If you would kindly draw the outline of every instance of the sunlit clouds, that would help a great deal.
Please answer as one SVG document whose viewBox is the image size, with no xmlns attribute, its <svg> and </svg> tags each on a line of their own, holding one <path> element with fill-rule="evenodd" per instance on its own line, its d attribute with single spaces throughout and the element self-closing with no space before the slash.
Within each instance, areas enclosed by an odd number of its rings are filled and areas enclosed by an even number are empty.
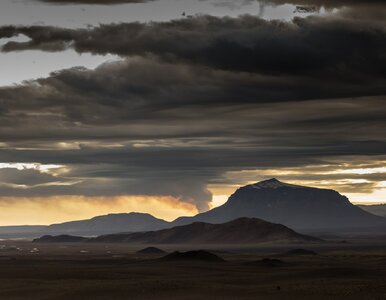
<svg viewBox="0 0 386 300">
<path fill-rule="evenodd" d="M 104 214 L 128 212 L 140 212 L 153 214 L 154 216 L 168 220 L 173 220 L 179 216 L 184 215 L 195 215 L 197 211 L 194 205 L 182 202 L 177 199 L 170 197 L 144 197 L 138 196 L 94 197 L 72 196 L 52 196 L 48 197 L 27 197 L 16 198 L 8 197 L 0 197 L 0 226 L 7 225 L 34 224 L 49 224 L 81 219 L 85 219 Z"/>
<path fill-rule="evenodd" d="M 0 169 L 16 169 L 21 171 L 22 170 L 37 170 L 44 173 L 49 173 L 54 171 L 52 170 L 56 170 L 61 169 L 65 166 L 57 165 L 43 165 L 39 163 L 0 163 Z"/>
<path fill-rule="evenodd" d="M 44 1 L 0 2 L 0 63 L 2 69 L 0 84 L 0 195 L 4 224 L 21 222 L 41 224 L 84 218 L 106 213 L 138 211 L 169 219 L 206 211 L 225 202 L 228 196 L 241 186 L 274 177 L 284 182 L 337 190 L 354 202 L 385 202 L 386 176 L 386 47 L 385 5 L 377 0 L 360 3 L 354 0 L 278 0 L 256 1 L 191 0 L 123 1 Z M 15 18 L 9 18 L 4 7 L 11 9 Z M 26 14 L 21 18 L 17 11 Z"/>
</svg>

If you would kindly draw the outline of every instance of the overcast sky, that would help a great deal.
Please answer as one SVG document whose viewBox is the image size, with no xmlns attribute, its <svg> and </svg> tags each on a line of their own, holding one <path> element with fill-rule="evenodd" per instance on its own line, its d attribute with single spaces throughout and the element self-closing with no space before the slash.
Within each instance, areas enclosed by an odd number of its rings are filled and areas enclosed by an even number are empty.
<svg viewBox="0 0 386 300">
<path fill-rule="evenodd" d="M 348 196 L 352 202 L 385 202 L 386 188 L 386 101 L 386 39 L 385 6 L 382 1 L 326 0 L 269 0 L 265 1 L 233 0 L 157 0 L 144 2 L 125 0 L 5 0 L 0 2 L 0 207 L 0 225 L 25 223 L 42 224 L 87 217 L 110 212 L 144 211 L 170 220 L 180 215 L 194 214 L 220 204 L 239 186 L 272 177 L 294 183 L 334 189 Z"/>
<path fill-rule="evenodd" d="M 237 16 L 243 14 L 261 15 L 265 18 L 271 18 L 290 19 L 294 14 L 294 5 L 270 6 L 263 6 L 256 1 L 248 1 L 239 3 L 233 1 L 172 0 L 150 1 L 143 3 L 118 3 L 114 5 L 93 5 L 81 3 L 77 5 L 64 5 L 58 1 L 47 2 L 36 0 L 2 0 L 0 4 L 0 26 L 7 25 L 47 25 L 71 28 L 82 28 L 92 25 L 97 25 L 101 23 L 167 21 L 181 17 L 184 12 L 189 15 L 202 14 L 209 14 L 217 16 Z M 89 68 L 93 68 L 105 61 L 118 58 L 113 55 L 102 56 L 87 54 L 79 55 L 73 51 L 65 51 L 58 53 L 42 53 L 38 51 L 30 51 L 22 53 L 0 53 L 0 65 L 10 71 L 0 74 L 0 85 L 7 85 L 21 82 L 21 81 L 49 75 L 52 71 L 81 65 Z M 19 41 L 27 40 L 27 37 L 20 36 Z M 4 44 L 8 40 L 4 39 L 0 44 Z"/>
</svg>

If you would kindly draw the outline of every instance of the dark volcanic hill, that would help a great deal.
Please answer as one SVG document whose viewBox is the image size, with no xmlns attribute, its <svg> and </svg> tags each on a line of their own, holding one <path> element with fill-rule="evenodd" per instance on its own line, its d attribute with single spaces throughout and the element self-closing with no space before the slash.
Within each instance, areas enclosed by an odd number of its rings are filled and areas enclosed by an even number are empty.
<svg viewBox="0 0 386 300">
<path fill-rule="evenodd" d="M 49 234 L 60 234 L 91 235 L 98 235 L 122 232 L 134 232 L 156 230 L 170 226 L 168 222 L 161 219 L 158 219 L 149 214 L 139 213 L 128 213 L 126 214 L 111 214 L 102 216 L 98 216 L 87 220 L 75 221 L 58 224 L 54 224 L 47 227 L 44 231 Z"/>
<path fill-rule="evenodd" d="M 239 188 L 228 200 L 224 205 L 193 217 L 182 217 L 177 219 L 172 223 L 175 225 L 182 225 L 194 222 L 223 223 L 240 217 L 259 218 L 270 222 L 283 224 L 291 228 L 300 229 L 348 229 L 382 227 L 386 227 L 386 219 L 369 213 L 350 203 L 346 197 L 333 190 L 327 189 L 321 189 L 288 184 L 281 182 L 276 179 L 272 179 Z"/>
<path fill-rule="evenodd" d="M 138 254 L 150 255 L 154 255 L 165 254 L 166 252 L 161 249 L 154 247 L 149 247 L 142 249 L 136 252 Z"/>
<path fill-rule="evenodd" d="M 180 226 L 162 230 L 149 232 L 143 232 L 128 234 L 114 234 L 101 236 L 90 240 L 94 242 L 111 243 L 121 242 L 147 244 L 240 244 L 253 244 L 265 242 L 296 242 L 319 241 L 318 239 L 308 236 L 300 234 L 290 229 L 283 225 L 270 223 L 259 219 L 242 218 L 222 224 L 213 224 L 198 222 L 184 226 Z"/>
<path fill-rule="evenodd" d="M 225 262 L 225 260 L 218 256 L 210 252 L 203 250 L 195 250 L 197 251 L 193 251 L 181 252 L 177 251 L 169 254 L 161 258 L 161 260 L 172 261 L 193 261 L 214 262 Z"/>
<path fill-rule="evenodd" d="M 84 242 L 88 241 L 88 238 L 76 236 L 64 235 L 54 236 L 50 235 L 46 235 L 39 238 L 33 240 L 34 243 L 73 243 Z"/>
<path fill-rule="evenodd" d="M 312 255 L 318 255 L 315 251 L 304 249 L 294 249 L 286 252 L 285 255 L 295 256 L 296 255 L 308 256 Z"/>
</svg>

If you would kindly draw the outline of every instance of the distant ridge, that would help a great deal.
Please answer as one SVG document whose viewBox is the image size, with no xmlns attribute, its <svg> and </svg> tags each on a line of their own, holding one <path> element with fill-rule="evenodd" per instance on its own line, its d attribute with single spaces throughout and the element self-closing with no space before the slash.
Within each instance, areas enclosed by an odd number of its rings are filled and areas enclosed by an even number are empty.
<svg viewBox="0 0 386 300">
<path fill-rule="evenodd" d="M 366 211 L 375 215 L 382 216 L 382 217 L 386 217 L 386 204 L 379 204 L 377 205 L 358 205 L 360 208 Z"/>
<path fill-rule="evenodd" d="M 0 227 L 0 238 L 25 237 L 35 237 L 45 235 L 63 235 L 96 236 L 119 233 L 147 232 L 191 224 L 197 222 L 216 224 L 225 223 L 240 218 L 256 218 L 275 223 L 283 224 L 293 229 L 311 232 L 316 230 L 327 231 L 340 231 L 365 232 L 386 230 L 386 218 L 374 214 L 383 215 L 386 205 L 368 206 L 355 206 L 344 196 L 333 190 L 327 189 L 321 189 L 285 183 L 274 178 L 239 188 L 228 200 L 224 205 L 192 217 L 181 217 L 171 222 L 156 218 L 149 214 L 141 213 L 128 213 L 99 216 L 86 220 L 68 222 L 46 226 L 16 226 Z"/>
<path fill-rule="evenodd" d="M 386 219 L 378 216 L 373 215 L 352 204 L 346 197 L 333 190 L 308 187 L 284 183 L 274 178 L 239 188 L 228 200 L 224 205 L 192 217 L 182 217 L 177 219 L 172 223 L 175 225 L 182 225 L 194 222 L 222 223 L 242 217 L 259 218 L 270 222 L 283 224 L 291 228 L 302 230 L 330 229 L 335 230 L 352 230 L 366 228 L 386 228 Z"/>
<path fill-rule="evenodd" d="M 38 239 L 34 239 L 33 242 L 50 243 L 73 243 L 84 242 L 88 241 L 88 238 L 76 236 L 64 235 L 55 236 L 49 235 L 45 235 Z"/>
<path fill-rule="evenodd" d="M 213 224 L 198 222 L 192 224 L 156 231 L 132 233 L 124 234 L 126 233 L 104 235 L 94 238 L 89 238 L 87 242 L 108 243 L 122 243 L 145 244 L 255 244 L 269 242 L 302 243 L 307 242 L 319 242 L 322 240 L 309 236 L 300 234 L 283 225 L 270 223 L 259 219 L 244 218 L 240 218 L 223 224 Z M 45 242 L 44 238 L 35 240 L 37 242 Z M 61 242 L 61 238 L 58 238 L 58 242 Z"/>
<path fill-rule="evenodd" d="M 0 226 L 0 238 L 6 239 L 9 238 L 31 238 L 44 234 L 45 230 L 47 226 L 22 225 L 20 226 Z"/>
<path fill-rule="evenodd" d="M 146 213 L 140 213 L 133 212 L 129 213 L 111 214 L 99 216 L 89 219 L 67 222 L 45 226 L 8 226 L 0 227 L 0 238 L 6 238 L 23 237 L 32 238 L 44 235 L 66 235 L 89 236 L 96 236 L 106 234 L 121 232 L 135 232 L 156 230 L 169 227 L 171 226 L 169 222 L 155 217 Z"/>
<path fill-rule="evenodd" d="M 50 225 L 45 230 L 46 233 L 55 234 L 70 234 L 91 236 L 121 232 L 134 232 L 155 230 L 168 227 L 170 222 L 156 218 L 150 214 L 133 212 L 133 213 L 112 214 L 95 217 L 91 219 L 76 221 Z"/>
<path fill-rule="evenodd" d="M 138 254 L 151 255 L 156 255 L 163 254 L 167 253 L 163 250 L 155 247 L 149 247 L 142 249 L 136 252 Z"/>
<path fill-rule="evenodd" d="M 115 234 L 97 237 L 92 241 L 99 242 L 119 242 L 165 244 L 250 244 L 266 242 L 278 242 L 282 241 L 289 242 L 293 242 L 316 241 L 317 239 L 312 237 L 300 234 L 283 225 L 270 223 L 259 219 L 249 218 L 241 218 L 221 224 L 213 224 L 197 222 L 187 225 L 175 227 L 158 231 L 148 232 L 144 232 L 129 234 Z"/>
</svg>

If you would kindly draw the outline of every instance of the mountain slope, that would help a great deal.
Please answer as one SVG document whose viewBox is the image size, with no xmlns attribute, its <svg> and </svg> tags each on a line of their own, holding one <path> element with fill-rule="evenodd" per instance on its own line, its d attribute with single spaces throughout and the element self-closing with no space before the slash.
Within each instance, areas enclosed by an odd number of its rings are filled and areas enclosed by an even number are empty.
<svg viewBox="0 0 386 300">
<path fill-rule="evenodd" d="M 280 241 L 291 242 L 315 241 L 319 239 L 300 234 L 290 229 L 283 225 L 270 223 L 259 219 L 240 218 L 223 224 L 213 224 L 198 222 L 184 226 L 180 226 L 162 230 L 150 232 L 144 232 L 128 234 L 118 234 L 106 235 L 91 239 L 90 241 L 108 243 L 120 242 L 152 244 L 252 244 L 266 242 L 276 242 Z"/>
<path fill-rule="evenodd" d="M 382 216 L 382 217 L 386 217 L 386 204 L 380 204 L 378 205 L 358 205 L 360 208 L 366 211 L 375 215 Z"/>
<path fill-rule="evenodd" d="M 155 230 L 168 227 L 169 226 L 169 222 L 156 218 L 149 214 L 137 213 L 130 213 L 126 214 L 111 214 L 102 216 L 98 216 L 87 220 L 75 221 L 58 224 L 49 225 L 45 230 L 45 232 L 51 234 L 64 234 L 87 235 L 98 235 L 121 232 L 134 232 Z"/>
<path fill-rule="evenodd" d="M 177 226 L 196 222 L 223 223 L 240 217 L 259 218 L 271 222 L 283 224 L 291 228 L 302 229 L 349 229 L 360 228 L 381 227 L 386 226 L 386 219 L 371 214 L 350 203 L 348 199 L 337 192 L 333 190 L 313 188 L 294 185 L 283 183 L 276 179 L 272 179 L 239 188 L 228 200 L 224 205 L 193 217 L 184 217 L 176 219 L 173 224 Z"/>
</svg>

